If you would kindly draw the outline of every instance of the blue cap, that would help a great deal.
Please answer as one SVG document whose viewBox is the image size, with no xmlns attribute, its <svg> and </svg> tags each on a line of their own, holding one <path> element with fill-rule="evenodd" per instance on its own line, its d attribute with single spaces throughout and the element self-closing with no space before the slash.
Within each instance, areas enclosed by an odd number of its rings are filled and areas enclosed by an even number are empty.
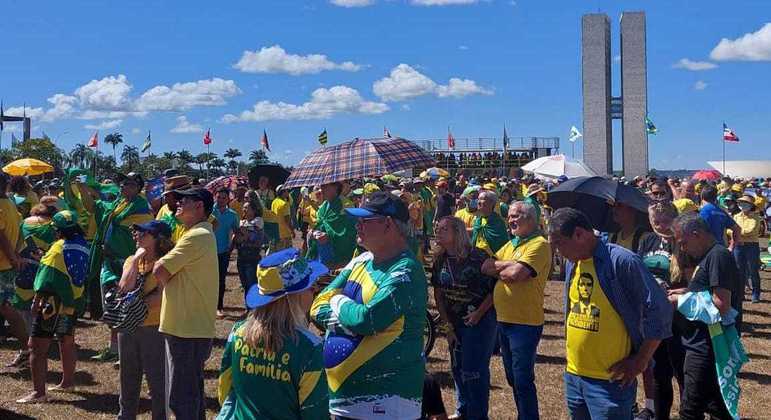
<svg viewBox="0 0 771 420">
<path fill-rule="evenodd" d="M 161 221 L 156 220 L 152 220 L 141 224 L 134 224 L 131 226 L 133 230 L 150 233 L 154 236 L 163 236 L 167 238 L 171 238 L 171 229 L 169 225 Z"/>
<path fill-rule="evenodd" d="M 391 217 L 406 223 L 409 219 L 409 212 L 406 206 L 401 200 L 386 192 L 379 191 L 371 194 L 362 206 L 357 208 L 346 208 L 345 211 L 350 215 L 356 217 L 363 217 L 384 216 Z"/>
</svg>

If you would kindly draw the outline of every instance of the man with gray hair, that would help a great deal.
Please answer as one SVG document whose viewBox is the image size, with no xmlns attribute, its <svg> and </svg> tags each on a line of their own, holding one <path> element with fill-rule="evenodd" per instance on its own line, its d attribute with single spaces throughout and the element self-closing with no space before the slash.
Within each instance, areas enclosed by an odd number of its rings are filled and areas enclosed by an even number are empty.
<svg viewBox="0 0 771 420">
<path fill-rule="evenodd" d="M 566 355 L 565 394 L 570 417 L 574 419 L 631 419 L 632 407 L 636 399 L 636 379 L 647 367 L 660 341 L 671 336 L 672 306 L 668 304 L 663 290 L 656 282 L 638 255 L 620 246 L 604 242 L 595 236 L 592 225 L 585 214 L 573 208 L 560 208 L 551 215 L 548 228 L 550 244 L 567 260 L 565 270 Z"/>
<path fill-rule="evenodd" d="M 361 207 L 344 209 L 347 213 L 357 219 L 357 241 L 368 251 L 356 257 L 345 266 L 340 274 L 315 299 L 310 311 L 312 319 L 327 330 L 324 348 L 324 358 L 329 389 L 329 412 L 333 418 L 349 418 L 362 419 L 373 418 L 414 419 L 420 417 L 425 363 L 422 356 L 427 292 L 427 285 L 424 269 L 407 244 L 409 212 L 405 204 L 390 193 L 374 191 Z"/>
<path fill-rule="evenodd" d="M 544 288 L 551 271 L 552 253 L 551 247 L 540 229 L 535 206 L 529 202 L 517 201 L 511 205 L 508 214 L 508 222 L 512 239 L 499 249 L 494 258 L 488 259 L 482 267 L 484 273 L 499 279 L 495 286 L 493 299 L 500 331 L 501 348 L 507 381 L 514 391 L 514 398 L 520 419 L 539 419 L 539 413 L 534 370 L 537 348 L 543 331 L 544 319 Z"/>
<path fill-rule="evenodd" d="M 494 210 L 498 200 L 497 194 L 491 191 L 484 190 L 479 194 L 477 214 L 472 225 L 471 238 L 471 244 L 483 250 L 492 256 L 504 245 L 509 238 L 504 221 Z"/>
<path fill-rule="evenodd" d="M 722 315 L 726 315 L 733 307 L 739 314 L 736 319 L 736 329 L 740 332 L 743 291 L 743 286 L 732 254 L 722 245 L 717 243 L 706 222 L 696 213 L 686 213 L 679 216 L 673 224 L 675 240 L 681 251 L 698 262 L 687 288 L 670 291 L 669 300 L 676 307 L 680 295 L 687 292 L 696 292 L 709 291 L 714 305 Z M 712 418 L 731 419 L 724 403 L 715 368 L 715 359 L 708 325 L 699 321 L 690 321 L 676 311 L 674 323 L 682 337 L 682 345 L 685 350 L 684 379 L 680 409 L 680 418 L 685 420 L 694 419 L 703 419 L 705 413 L 709 413 Z"/>
</svg>

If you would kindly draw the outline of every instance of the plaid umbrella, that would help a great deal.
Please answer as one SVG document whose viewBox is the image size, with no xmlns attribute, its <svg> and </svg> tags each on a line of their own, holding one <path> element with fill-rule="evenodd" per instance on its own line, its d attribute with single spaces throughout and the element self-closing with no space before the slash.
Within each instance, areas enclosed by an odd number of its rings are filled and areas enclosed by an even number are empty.
<svg viewBox="0 0 771 420">
<path fill-rule="evenodd" d="M 402 138 L 357 139 L 333 146 L 319 149 L 305 157 L 298 165 L 284 184 L 285 187 L 313 186 L 367 177 L 378 177 L 405 169 L 424 168 L 435 165 L 435 161 L 426 151 L 410 141 Z"/>
<path fill-rule="evenodd" d="M 226 188 L 233 191 L 239 186 L 247 186 L 248 184 L 246 177 L 240 176 L 221 176 L 217 178 L 206 184 L 205 188 L 213 194 L 217 191 L 223 188 Z"/>
</svg>

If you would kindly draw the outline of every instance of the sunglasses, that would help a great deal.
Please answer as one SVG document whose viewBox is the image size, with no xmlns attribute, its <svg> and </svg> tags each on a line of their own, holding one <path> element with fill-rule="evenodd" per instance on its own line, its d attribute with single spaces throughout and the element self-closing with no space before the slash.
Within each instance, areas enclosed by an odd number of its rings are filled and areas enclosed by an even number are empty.
<svg viewBox="0 0 771 420">
<path fill-rule="evenodd" d="M 357 221 L 357 225 L 364 225 L 372 221 L 387 219 L 387 216 L 374 216 L 372 217 L 366 217 L 358 218 Z"/>
</svg>

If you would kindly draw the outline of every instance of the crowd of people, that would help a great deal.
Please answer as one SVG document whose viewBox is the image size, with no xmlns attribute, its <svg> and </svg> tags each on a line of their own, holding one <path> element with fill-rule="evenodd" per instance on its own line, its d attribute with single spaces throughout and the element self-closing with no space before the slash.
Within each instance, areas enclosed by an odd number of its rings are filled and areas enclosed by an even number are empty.
<svg viewBox="0 0 771 420">
<path fill-rule="evenodd" d="M 76 322 L 83 315 L 105 320 L 111 339 L 95 359 L 120 366 L 119 419 L 135 419 L 143 377 L 148 382 L 152 418 L 205 418 L 204 364 L 210 357 L 217 319 L 222 319 L 226 276 L 234 249 L 245 309 L 227 337 L 218 382 L 219 418 L 332 419 L 487 419 L 489 415 L 490 359 L 499 352 L 519 419 L 538 419 L 540 410 L 535 378 L 536 356 L 544 325 L 544 289 L 556 271 L 565 286 L 565 367 L 563 380 L 566 407 L 572 419 L 669 419 L 676 382 L 680 393 L 680 419 L 734 418 L 721 392 L 712 340 L 716 326 L 679 312 L 678 304 L 701 293 L 703 310 L 719 313 L 724 329 L 741 332 L 741 313 L 746 290 L 752 303 L 761 300 L 758 239 L 765 234 L 766 180 L 723 179 L 718 182 L 640 177 L 627 182 L 648 195 L 647 212 L 616 202 L 610 212 L 618 230 L 599 233 L 586 214 L 574 208 L 551 209 L 547 192 L 567 179 L 541 181 L 530 176 L 509 178 L 401 178 L 350 180 L 318 186 L 288 189 L 263 176 L 252 186 L 203 188 L 204 181 L 167 172 L 162 197 L 148 201 L 142 175 L 131 173 L 100 182 L 84 171 L 68 170 L 63 179 L 32 186 L 27 178 L 0 176 L 0 309 L 6 334 L 16 337 L 23 346 L 10 366 L 31 369 L 31 392 L 17 403 L 45 403 L 50 393 L 74 390 Z M 426 369 L 423 337 L 430 284 L 446 337 L 455 387 L 455 413 L 446 413 L 436 380 Z M 47 355 L 53 339 L 59 343 L 63 374 L 59 384 L 46 389 Z M 644 402 L 637 404 L 637 379 L 644 381 Z M 106 322 L 118 316 L 122 324 Z"/>
<path fill-rule="evenodd" d="M 518 152 L 509 151 L 504 153 L 498 152 L 454 152 L 450 153 L 446 152 L 433 153 L 432 156 L 436 159 L 438 167 L 457 169 L 457 168 L 474 169 L 491 169 L 505 167 L 518 167 L 522 166 L 535 158 L 535 152 L 531 151 Z"/>
</svg>

